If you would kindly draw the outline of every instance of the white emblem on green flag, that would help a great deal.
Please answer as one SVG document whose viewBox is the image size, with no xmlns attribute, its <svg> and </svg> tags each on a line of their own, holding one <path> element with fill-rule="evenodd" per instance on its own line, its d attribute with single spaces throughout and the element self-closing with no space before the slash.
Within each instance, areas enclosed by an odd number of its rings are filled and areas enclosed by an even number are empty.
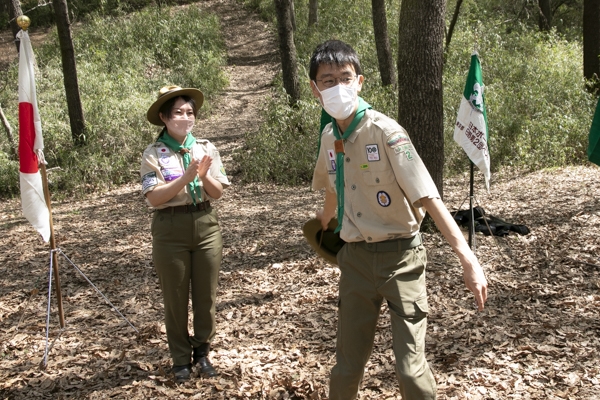
<svg viewBox="0 0 600 400">
<path fill-rule="evenodd" d="M 479 59 L 475 52 L 471 57 L 471 62 L 466 84 L 461 101 L 454 132 L 454 139 L 464 150 L 470 159 L 484 174 L 487 189 L 489 190 L 490 172 L 490 158 L 488 148 L 488 136 L 487 119 L 484 94 L 484 87 Z"/>
</svg>

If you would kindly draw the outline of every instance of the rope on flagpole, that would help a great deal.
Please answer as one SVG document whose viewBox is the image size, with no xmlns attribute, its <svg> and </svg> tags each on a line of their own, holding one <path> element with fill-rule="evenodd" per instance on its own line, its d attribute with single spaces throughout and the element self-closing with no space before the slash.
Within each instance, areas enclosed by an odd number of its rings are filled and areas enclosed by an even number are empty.
<svg viewBox="0 0 600 400">
<path fill-rule="evenodd" d="M 47 366 L 48 347 L 49 337 L 50 310 L 51 306 L 51 291 L 52 283 L 53 261 L 53 256 L 54 248 L 50 253 L 48 285 L 47 311 L 46 321 L 45 344 L 45 348 L 44 355 L 42 363 L 42 367 L 44 370 Z"/>
<path fill-rule="evenodd" d="M 140 333 L 123 314 L 112 304 L 109 300 L 91 281 L 81 270 L 81 269 L 77 267 L 59 247 L 55 250 L 62 255 L 85 279 L 96 291 L 97 293 L 101 295 L 104 299 L 111 307 L 115 311 L 127 322 L 136 333 Z"/>
<path fill-rule="evenodd" d="M 45 348 L 43 360 L 40 366 L 44 370 L 47 366 L 48 354 L 56 341 L 62 334 L 65 330 L 66 326 L 62 326 L 57 336 L 49 347 L 49 331 L 50 319 L 51 297 L 52 278 L 53 268 L 53 261 L 56 254 L 58 253 L 64 257 L 76 270 L 104 299 L 110 306 L 112 310 L 116 311 L 129 325 L 138 335 L 139 331 L 133 325 L 110 301 L 91 281 L 76 264 L 74 264 L 64 252 L 59 248 L 55 248 L 50 250 L 50 263 L 48 283 L 48 301 L 47 305 L 46 328 Z"/>
</svg>

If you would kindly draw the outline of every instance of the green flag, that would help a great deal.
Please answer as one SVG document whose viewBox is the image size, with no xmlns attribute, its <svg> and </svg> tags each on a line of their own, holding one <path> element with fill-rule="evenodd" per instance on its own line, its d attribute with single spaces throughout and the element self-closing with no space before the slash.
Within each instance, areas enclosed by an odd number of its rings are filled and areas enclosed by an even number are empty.
<svg viewBox="0 0 600 400">
<path fill-rule="evenodd" d="M 588 159 L 595 164 L 600 165 L 600 101 L 599 99 L 596 109 L 594 117 L 591 128 L 589 134 Z"/>
<path fill-rule="evenodd" d="M 479 59 L 476 52 L 471 57 L 471 63 L 456 122 L 454 134 L 454 139 L 464 150 L 473 163 L 483 172 L 487 188 L 489 191 L 490 171 L 490 157 L 488 149 L 488 135 L 487 118 L 484 98 L 484 87 Z"/>
</svg>

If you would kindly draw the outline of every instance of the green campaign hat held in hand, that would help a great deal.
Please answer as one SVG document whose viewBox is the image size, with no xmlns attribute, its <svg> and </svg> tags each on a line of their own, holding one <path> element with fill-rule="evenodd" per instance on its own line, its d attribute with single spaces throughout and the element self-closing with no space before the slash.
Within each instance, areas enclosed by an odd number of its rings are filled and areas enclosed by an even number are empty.
<svg viewBox="0 0 600 400">
<path fill-rule="evenodd" d="M 309 244 L 317 254 L 331 263 L 337 266 L 337 261 L 336 256 L 338 252 L 346 242 L 340 238 L 339 232 L 337 233 L 333 233 L 338 224 L 337 218 L 330 220 L 327 231 L 323 231 L 320 219 L 313 218 L 304 224 L 303 229 L 303 233 Z"/>
</svg>

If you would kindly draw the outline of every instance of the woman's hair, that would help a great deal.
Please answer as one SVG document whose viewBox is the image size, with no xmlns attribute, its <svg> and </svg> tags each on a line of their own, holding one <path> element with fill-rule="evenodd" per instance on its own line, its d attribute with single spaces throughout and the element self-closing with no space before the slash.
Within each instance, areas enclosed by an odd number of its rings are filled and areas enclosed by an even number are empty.
<svg viewBox="0 0 600 400">
<path fill-rule="evenodd" d="M 350 45 L 338 40 L 329 40 L 319 45 L 318 45 L 313 54 L 310 61 L 309 72 L 309 76 L 311 80 L 315 80 L 320 65 L 323 64 L 342 66 L 349 64 L 353 66 L 356 74 L 361 75 L 362 71 L 357 53 L 355 51 Z"/>
<path fill-rule="evenodd" d="M 186 104 L 190 104 L 194 113 L 194 117 L 197 113 L 196 103 L 194 99 L 188 96 L 178 96 L 168 100 L 160 107 L 159 111 L 159 115 L 161 115 L 168 120 L 172 119 L 173 109 L 174 105 L 178 99 L 182 99 Z M 166 127 L 163 127 L 157 138 L 157 141 L 166 131 Z"/>
</svg>

